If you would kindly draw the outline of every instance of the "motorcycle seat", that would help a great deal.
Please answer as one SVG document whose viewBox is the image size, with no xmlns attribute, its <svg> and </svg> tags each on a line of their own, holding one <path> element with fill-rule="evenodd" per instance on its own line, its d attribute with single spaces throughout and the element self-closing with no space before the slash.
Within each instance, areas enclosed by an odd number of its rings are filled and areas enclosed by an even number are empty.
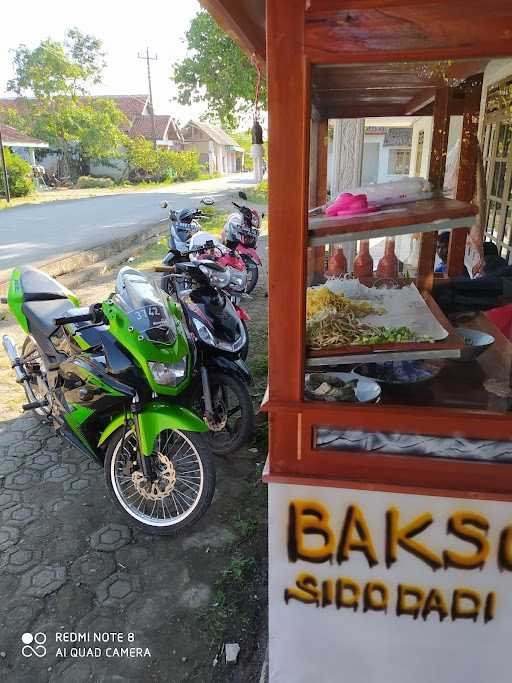
<svg viewBox="0 0 512 683">
<path fill-rule="evenodd" d="M 50 301 L 31 302 L 23 304 L 23 311 L 28 321 L 30 331 L 36 339 L 47 338 L 51 336 L 57 328 L 54 322 L 55 318 L 63 317 L 69 315 L 73 306 L 69 300 L 54 300 Z"/>
<path fill-rule="evenodd" d="M 68 289 L 63 286 L 59 282 L 42 271 L 31 267 L 27 266 L 20 269 L 20 280 L 22 291 L 26 293 L 32 293 L 47 292 L 57 294 L 62 294 L 66 296 L 70 293 Z"/>
<path fill-rule="evenodd" d="M 54 319 L 65 315 L 72 307 L 72 302 L 68 299 L 46 301 L 26 302 L 22 305 L 22 309 L 28 321 L 30 331 L 36 339 L 42 339 L 50 337 L 56 330 Z M 27 266 L 20 269 L 20 282 L 22 290 L 25 294 L 32 293 L 44 293 L 61 294 L 67 297 L 70 291 L 56 280 L 40 270 Z"/>
</svg>

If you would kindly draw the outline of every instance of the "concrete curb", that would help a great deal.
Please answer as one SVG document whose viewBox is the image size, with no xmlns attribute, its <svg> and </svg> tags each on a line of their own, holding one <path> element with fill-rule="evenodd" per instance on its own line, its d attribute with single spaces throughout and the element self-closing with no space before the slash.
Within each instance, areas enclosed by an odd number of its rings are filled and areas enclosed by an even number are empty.
<svg viewBox="0 0 512 683">
<path fill-rule="evenodd" d="M 140 231 L 119 237 L 86 250 L 44 263 L 36 265 L 53 277 L 76 273 L 65 285 L 71 288 L 78 286 L 96 274 L 100 275 L 105 273 L 110 267 L 122 262 L 132 255 L 143 249 L 150 242 L 155 241 L 168 231 L 167 221 L 163 221 L 155 225 L 154 223 L 142 225 Z M 4 297 L 8 286 L 8 280 L 0 282 L 0 294 Z M 90 268 L 94 264 L 98 264 L 96 268 Z"/>
</svg>

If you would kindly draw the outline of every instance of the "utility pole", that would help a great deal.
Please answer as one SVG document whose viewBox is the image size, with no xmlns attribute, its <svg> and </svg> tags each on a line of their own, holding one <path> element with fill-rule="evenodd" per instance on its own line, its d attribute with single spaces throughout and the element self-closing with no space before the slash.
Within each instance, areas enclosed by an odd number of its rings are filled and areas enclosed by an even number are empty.
<svg viewBox="0 0 512 683">
<path fill-rule="evenodd" d="M 4 181 L 5 193 L 6 201 L 10 203 L 10 195 L 9 182 L 8 178 L 5 158 L 3 142 L 2 138 L 1 125 L 0 123 L 0 156 L 2 164 Z"/>
<path fill-rule="evenodd" d="M 149 54 L 149 49 L 147 46 L 145 55 L 138 53 L 138 58 L 146 61 L 147 65 L 147 72 L 149 92 L 149 100 L 150 112 L 152 123 L 153 142 L 155 151 L 157 147 L 156 140 L 156 129 L 155 125 L 154 112 L 151 80 L 150 61 L 156 61 L 158 58 L 156 54 L 151 58 Z"/>
</svg>

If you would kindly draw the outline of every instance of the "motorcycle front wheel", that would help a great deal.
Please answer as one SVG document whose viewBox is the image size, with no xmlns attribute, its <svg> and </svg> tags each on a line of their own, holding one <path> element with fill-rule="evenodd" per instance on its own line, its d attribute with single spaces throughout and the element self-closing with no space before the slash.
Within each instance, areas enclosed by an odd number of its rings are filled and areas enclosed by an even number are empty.
<svg viewBox="0 0 512 683">
<path fill-rule="evenodd" d="M 247 278 L 246 291 L 249 295 L 254 289 L 258 281 L 259 273 L 259 269 L 257 265 L 250 257 L 246 255 L 241 255 L 245 265 L 247 273 Z"/>
<path fill-rule="evenodd" d="M 113 433 L 108 443 L 104 464 L 104 474 L 107 488 L 115 504 L 148 534 L 161 535 L 178 535 L 198 521 L 209 508 L 215 489 L 215 469 L 208 445 L 202 434 L 165 429 L 156 439 L 154 452 L 150 456 L 153 481 L 146 479 L 139 466 L 137 455 L 137 440 L 134 431 L 121 428 Z"/>
<path fill-rule="evenodd" d="M 213 415 L 209 419 L 205 414 L 205 407 L 200 383 L 194 403 L 193 409 L 197 414 L 202 415 L 210 431 L 204 435 L 210 448 L 215 455 L 225 456 L 230 454 L 250 442 L 254 433 L 255 423 L 254 411 L 250 395 L 246 384 L 237 376 L 221 372 L 209 372 L 208 375 L 213 407 Z"/>
</svg>

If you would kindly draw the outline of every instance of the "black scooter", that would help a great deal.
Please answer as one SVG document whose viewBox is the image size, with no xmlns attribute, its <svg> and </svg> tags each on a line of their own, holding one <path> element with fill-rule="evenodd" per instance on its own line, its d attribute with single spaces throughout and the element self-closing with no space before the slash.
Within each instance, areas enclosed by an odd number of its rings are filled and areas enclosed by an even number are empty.
<svg viewBox="0 0 512 683">
<path fill-rule="evenodd" d="M 255 424 L 254 411 L 248 388 L 252 380 L 250 371 L 242 357 L 247 341 L 246 329 L 224 288 L 229 287 L 230 275 L 228 270 L 214 261 L 208 260 L 189 261 L 189 253 L 205 254 L 211 246 L 207 246 L 182 255 L 178 251 L 170 252 L 173 258 L 166 258 L 167 265 L 156 269 L 164 272 L 160 287 L 180 303 L 188 329 L 196 348 L 195 370 L 197 381 L 193 383 L 188 398 L 191 406 L 202 416 L 210 431 L 206 437 L 213 452 L 219 455 L 228 455 L 251 440 Z"/>
</svg>

